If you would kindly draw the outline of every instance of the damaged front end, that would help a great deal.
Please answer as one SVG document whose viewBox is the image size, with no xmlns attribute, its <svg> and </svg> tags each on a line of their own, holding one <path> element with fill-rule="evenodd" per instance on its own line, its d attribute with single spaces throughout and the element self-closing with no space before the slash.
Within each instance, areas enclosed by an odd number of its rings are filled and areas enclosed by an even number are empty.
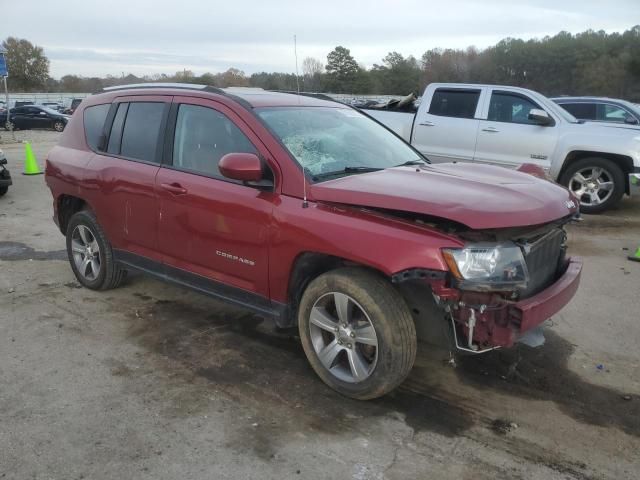
<svg viewBox="0 0 640 480">
<path fill-rule="evenodd" d="M 430 286 L 436 305 L 445 311 L 446 320 L 451 324 L 449 343 L 453 342 L 457 349 L 469 353 L 481 353 L 500 347 L 510 347 L 563 308 L 575 294 L 579 284 L 582 262 L 579 258 L 569 258 L 566 254 L 566 234 L 563 227 L 571 218 L 536 228 L 502 229 L 491 231 L 469 231 L 456 233 L 466 241 L 465 247 L 457 249 L 444 249 L 442 253 L 450 269 L 449 273 L 416 271 L 410 274 L 401 272 L 393 277 L 393 281 L 400 284 L 413 278 L 420 278 Z"/>
</svg>

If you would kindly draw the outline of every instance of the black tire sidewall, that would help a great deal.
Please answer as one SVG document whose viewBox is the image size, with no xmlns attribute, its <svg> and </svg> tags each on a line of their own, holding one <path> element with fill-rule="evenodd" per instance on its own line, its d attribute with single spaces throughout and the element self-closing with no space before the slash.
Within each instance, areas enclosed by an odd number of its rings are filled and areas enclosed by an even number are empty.
<svg viewBox="0 0 640 480">
<path fill-rule="evenodd" d="M 410 369 L 402 368 L 406 361 L 401 358 L 404 354 L 411 356 L 411 365 L 413 365 L 417 341 L 414 326 L 411 319 L 411 331 L 406 335 L 400 335 L 393 325 L 394 317 L 401 315 L 411 318 L 410 311 L 398 293 L 389 285 L 386 294 L 396 298 L 395 306 L 377 300 L 372 284 L 377 289 L 384 289 L 385 281 L 362 269 L 346 268 L 322 275 L 311 282 L 303 295 L 298 313 L 298 322 L 301 341 L 306 355 L 313 369 L 326 384 L 343 395 L 358 399 L 369 399 L 381 396 L 393 389 L 404 380 Z M 369 316 L 375 330 L 378 342 L 378 358 L 373 372 L 366 380 L 356 383 L 351 383 L 340 380 L 327 371 L 318 358 L 312 343 L 309 330 L 309 320 L 312 307 L 321 296 L 332 291 L 342 292 L 356 300 Z"/>
<path fill-rule="evenodd" d="M 571 180 L 576 172 L 584 168 L 595 167 L 603 168 L 611 177 L 614 184 L 614 191 L 607 201 L 597 206 L 591 207 L 580 204 L 580 209 L 581 213 L 590 214 L 600 213 L 610 208 L 621 200 L 625 192 L 625 180 L 624 173 L 620 167 L 612 161 L 601 157 L 591 157 L 581 159 L 571 164 L 563 174 L 560 183 L 567 188 L 569 188 Z"/>
<path fill-rule="evenodd" d="M 60 121 L 56 121 L 53 126 L 54 130 L 58 132 L 60 132 L 64 131 L 65 127 L 65 126 L 64 122 Z M 56 128 L 57 125 L 61 125 L 61 127 L 60 129 Z"/>
<path fill-rule="evenodd" d="M 69 261 L 74 274 L 79 282 L 84 286 L 90 289 L 97 290 L 101 289 L 104 284 L 107 274 L 107 270 L 114 267 L 110 262 L 111 255 L 107 255 L 108 248 L 110 253 L 110 246 L 102 234 L 101 230 L 98 226 L 94 216 L 89 211 L 83 210 L 73 215 L 70 219 L 67 227 L 66 236 L 66 245 Z M 95 280 L 88 280 L 79 272 L 75 264 L 71 248 L 72 236 L 73 231 L 79 225 L 83 225 L 90 229 L 100 248 L 100 257 L 101 265 L 100 272 Z"/>
</svg>

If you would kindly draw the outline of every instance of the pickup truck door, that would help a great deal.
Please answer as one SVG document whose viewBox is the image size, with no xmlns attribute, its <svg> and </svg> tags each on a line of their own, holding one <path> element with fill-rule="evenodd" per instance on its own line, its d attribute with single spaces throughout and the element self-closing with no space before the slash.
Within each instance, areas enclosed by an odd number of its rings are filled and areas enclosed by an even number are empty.
<svg viewBox="0 0 640 480">
<path fill-rule="evenodd" d="M 227 153 L 256 153 L 264 157 L 269 154 L 258 138 L 233 110 L 215 101 L 190 97 L 175 97 L 169 118 L 164 160 L 156 179 L 160 213 L 158 242 L 167 275 L 181 282 L 236 302 L 269 309 L 268 269 L 269 233 L 273 207 L 279 196 L 271 191 L 265 191 L 222 176 L 218 168 L 218 161 Z"/>
<path fill-rule="evenodd" d="M 442 86 L 435 89 L 430 97 L 419 107 L 414 124 L 411 142 L 414 147 L 435 163 L 457 161 L 471 162 L 473 160 L 479 123 L 477 117 L 482 107 L 483 88 Z"/>
<path fill-rule="evenodd" d="M 482 112 L 474 158 L 476 162 L 493 164 L 507 167 L 516 168 L 525 163 L 530 163 L 538 165 L 546 170 L 550 168 L 552 156 L 557 143 L 558 135 L 557 120 L 553 113 L 541 107 L 536 101 L 522 93 L 490 88 L 490 97 Z M 531 109 L 543 109 L 554 119 L 554 124 L 542 126 L 527 118 Z"/>
</svg>

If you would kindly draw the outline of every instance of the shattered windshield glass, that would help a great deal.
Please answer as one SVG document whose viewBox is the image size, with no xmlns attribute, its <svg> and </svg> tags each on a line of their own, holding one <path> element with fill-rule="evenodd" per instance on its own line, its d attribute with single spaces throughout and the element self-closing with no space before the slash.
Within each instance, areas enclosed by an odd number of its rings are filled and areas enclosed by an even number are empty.
<svg viewBox="0 0 640 480">
<path fill-rule="evenodd" d="M 342 108 L 322 107 L 271 107 L 257 109 L 258 114 L 294 157 L 312 177 L 323 177 L 332 172 L 357 173 L 355 172 L 393 167 L 407 162 L 421 160 L 420 156 L 403 141 L 369 118 L 354 110 Z"/>
</svg>

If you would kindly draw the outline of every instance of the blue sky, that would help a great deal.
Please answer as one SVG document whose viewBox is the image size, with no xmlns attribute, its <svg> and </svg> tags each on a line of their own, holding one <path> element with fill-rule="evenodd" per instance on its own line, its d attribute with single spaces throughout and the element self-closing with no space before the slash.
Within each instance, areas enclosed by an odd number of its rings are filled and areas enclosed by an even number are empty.
<svg viewBox="0 0 640 480">
<path fill-rule="evenodd" d="M 484 48 L 506 37 L 539 38 L 565 30 L 575 33 L 589 29 L 612 31 L 623 31 L 640 22 L 640 0 L 447 0 L 391 0 L 306 2 L 302 0 L 225 2 L 202 0 L 183 0 L 176 2 L 161 0 L 111 0 L 107 2 L 68 0 L 55 2 L 38 0 L 4 1 L 0 35 L 25 38 L 43 47 L 51 62 L 51 75 L 57 78 L 70 73 L 91 76 L 134 74 L 172 73 L 186 68 L 198 74 L 223 71 L 232 66 L 250 73 L 258 71 L 294 71 L 293 34 L 297 35 L 299 60 L 309 55 L 325 62 L 327 53 L 338 44 L 349 48 L 360 63 L 371 67 L 391 50 L 420 57 L 425 50 L 437 47 L 463 48 L 470 45 Z"/>
</svg>

